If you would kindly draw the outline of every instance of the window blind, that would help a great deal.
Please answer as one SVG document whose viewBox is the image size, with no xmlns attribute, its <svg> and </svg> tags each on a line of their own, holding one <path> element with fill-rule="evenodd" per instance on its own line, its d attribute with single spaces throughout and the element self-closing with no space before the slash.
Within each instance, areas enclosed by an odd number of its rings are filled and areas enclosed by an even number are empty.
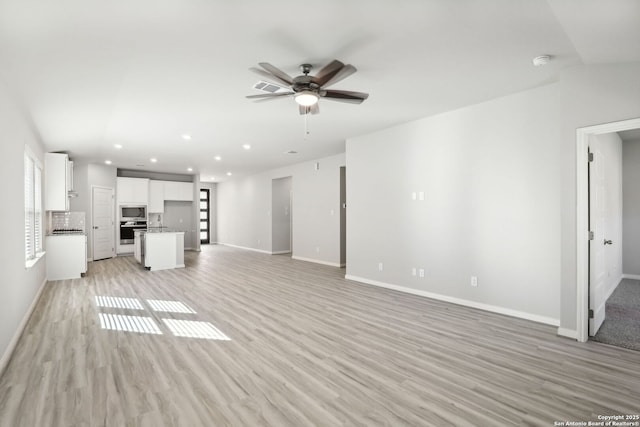
<svg viewBox="0 0 640 427">
<path fill-rule="evenodd" d="M 43 250 L 43 230 L 42 197 L 42 167 L 35 157 L 27 147 L 25 147 L 24 160 L 24 182 L 25 234 L 25 261 L 34 260 Z"/>
<path fill-rule="evenodd" d="M 27 152 L 24 153 L 24 167 L 25 209 L 25 252 L 26 260 L 34 259 L 35 255 L 34 234 L 34 199 L 34 163 Z"/>
</svg>

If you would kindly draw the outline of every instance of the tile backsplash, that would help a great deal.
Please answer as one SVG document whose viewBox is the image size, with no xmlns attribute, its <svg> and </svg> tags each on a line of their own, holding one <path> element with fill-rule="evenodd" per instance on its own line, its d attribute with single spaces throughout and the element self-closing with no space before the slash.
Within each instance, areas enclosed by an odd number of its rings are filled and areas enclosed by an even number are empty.
<svg viewBox="0 0 640 427">
<path fill-rule="evenodd" d="M 50 212 L 49 228 L 48 232 L 52 232 L 54 230 L 82 230 L 82 232 L 86 232 L 85 223 L 85 212 Z"/>
</svg>

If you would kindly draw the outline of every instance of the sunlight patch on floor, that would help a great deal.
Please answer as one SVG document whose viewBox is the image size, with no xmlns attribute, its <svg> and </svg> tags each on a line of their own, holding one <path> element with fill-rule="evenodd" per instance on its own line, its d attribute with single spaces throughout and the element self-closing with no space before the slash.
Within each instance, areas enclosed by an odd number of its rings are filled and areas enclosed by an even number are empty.
<svg viewBox="0 0 640 427">
<path fill-rule="evenodd" d="M 144 308 L 138 299 L 134 298 L 113 297 L 109 296 L 95 296 L 96 304 L 98 307 L 113 308 L 134 309 L 139 310 L 143 310 Z"/>
<path fill-rule="evenodd" d="M 196 314 L 196 312 L 184 303 L 177 301 L 155 300 L 145 300 L 153 310 L 157 312 L 187 313 Z"/>
<path fill-rule="evenodd" d="M 230 341 L 230 338 L 216 328 L 215 326 L 208 322 L 183 320 L 171 319 L 162 319 L 165 324 L 175 336 L 197 338 L 209 339 L 226 341 Z"/>
<path fill-rule="evenodd" d="M 103 313 L 99 313 L 99 317 L 102 329 L 121 331 L 152 334 L 163 334 L 151 317 L 133 316 Z"/>
</svg>

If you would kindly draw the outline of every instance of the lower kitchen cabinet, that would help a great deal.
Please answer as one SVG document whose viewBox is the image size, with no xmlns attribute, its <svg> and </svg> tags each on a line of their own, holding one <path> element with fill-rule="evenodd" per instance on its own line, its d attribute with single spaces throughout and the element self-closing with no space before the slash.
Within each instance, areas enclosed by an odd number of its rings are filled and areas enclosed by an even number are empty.
<svg viewBox="0 0 640 427">
<path fill-rule="evenodd" d="M 47 281 L 80 278 L 87 270 L 87 236 L 83 234 L 76 234 L 70 235 L 54 235 L 46 237 L 46 252 L 47 274 Z"/>
</svg>

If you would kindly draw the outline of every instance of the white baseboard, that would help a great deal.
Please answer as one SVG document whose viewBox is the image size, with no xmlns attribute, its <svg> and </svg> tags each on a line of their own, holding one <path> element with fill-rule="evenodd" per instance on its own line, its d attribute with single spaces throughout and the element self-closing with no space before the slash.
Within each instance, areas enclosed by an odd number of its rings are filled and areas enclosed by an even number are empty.
<svg viewBox="0 0 640 427">
<path fill-rule="evenodd" d="M 230 247 L 246 250 L 262 253 L 267 254 L 271 254 L 271 252 L 269 251 L 253 248 L 236 245 L 231 244 L 227 243 L 217 243 L 217 244 Z"/>
<path fill-rule="evenodd" d="M 627 274 L 623 274 L 622 277 L 623 279 L 627 279 L 640 280 L 640 275 Z"/>
<path fill-rule="evenodd" d="M 557 330 L 557 335 L 576 340 L 578 339 L 578 334 L 576 330 L 573 330 L 565 328 L 560 328 L 560 326 Z"/>
<path fill-rule="evenodd" d="M 272 251 L 271 254 L 274 255 L 278 255 L 291 253 L 291 250 L 285 250 L 283 251 Z"/>
<path fill-rule="evenodd" d="M 31 316 L 48 280 L 45 278 L 35 295 L 30 305 L 17 328 L 15 333 L 8 345 L 4 353 L 0 359 L 0 377 L 1 377 L 22 334 Z"/>
<path fill-rule="evenodd" d="M 325 265 L 335 267 L 341 267 L 341 263 L 334 263 L 326 261 L 309 258 L 294 256 L 292 256 L 292 259 L 302 261 Z"/>
<path fill-rule="evenodd" d="M 390 289 L 433 299 L 496 313 L 532 321 L 558 327 L 560 320 L 552 318 L 492 305 L 439 294 L 396 285 L 368 279 L 350 275 L 345 275 L 345 279 Z"/>
</svg>

